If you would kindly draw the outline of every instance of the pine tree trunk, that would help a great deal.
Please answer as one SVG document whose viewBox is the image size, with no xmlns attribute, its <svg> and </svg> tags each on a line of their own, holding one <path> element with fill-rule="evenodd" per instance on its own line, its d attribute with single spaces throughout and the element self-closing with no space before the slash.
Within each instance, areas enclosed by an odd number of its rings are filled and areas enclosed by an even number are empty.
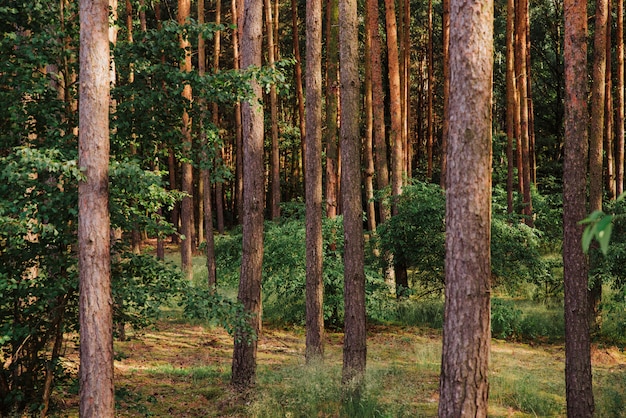
<svg viewBox="0 0 626 418">
<path fill-rule="evenodd" d="M 380 192 L 386 189 L 389 184 L 389 173 L 385 127 L 384 106 L 384 95 L 382 79 L 381 50 L 381 43 L 379 29 L 379 21 L 378 0 L 367 0 L 367 22 L 366 29 L 370 35 L 371 41 L 370 55 L 369 56 L 370 60 L 369 64 L 371 68 L 372 90 L 373 126 L 373 137 L 375 152 L 375 166 L 377 186 L 377 190 Z M 385 201 L 381 200 L 378 202 L 379 208 L 379 222 L 383 223 L 390 217 L 390 210 Z"/>
<path fill-rule="evenodd" d="M 363 389 L 366 360 L 366 329 L 365 296 L 364 252 L 360 174 L 360 143 L 359 120 L 360 109 L 359 90 L 357 0 L 341 0 L 339 4 L 340 85 L 342 121 L 340 129 L 342 170 L 341 175 L 341 186 L 342 206 L 344 217 L 344 301 L 345 309 L 342 381 L 347 398 L 358 397 Z"/>
<path fill-rule="evenodd" d="M 606 171 L 605 180 L 606 188 L 609 200 L 614 200 L 616 196 L 615 167 L 614 150 L 613 119 L 613 105 L 612 82 L 611 48 L 612 6 L 611 0 L 607 0 L 607 11 L 608 9 L 607 19 L 606 59 L 605 92 L 605 123 L 604 132 L 606 156 Z"/>
<path fill-rule="evenodd" d="M 187 279 L 191 280 L 193 276 L 192 256 L 194 237 L 194 232 L 193 187 L 193 169 L 190 162 L 182 162 L 182 183 L 181 190 L 187 195 L 182 199 L 180 216 L 181 226 L 181 232 L 184 237 L 180 245 L 181 257 L 181 267 Z M 184 111 L 182 117 L 183 154 L 191 159 L 192 145 L 191 128 L 192 126 L 191 119 L 187 111 Z M 177 20 L 179 25 L 184 25 L 187 21 L 190 15 L 190 0 L 178 0 L 178 7 Z M 191 56 L 191 51 L 185 52 L 185 59 L 180 63 L 181 71 L 188 72 L 192 71 Z M 190 84 L 186 84 L 183 89 L 182 95 L 187 101 L 192 101 L 192 89 Z M 190 44 L 188 39 L 181 35 L 179 40 L 181 49 L 189 48 Z"/>
<path fill-rule="evenodd" d="M 434 64 L 433 57 L 433 20 L 432 0 L 428 0 L 428 49 L 427 53 L 428 57 L 428 93 L 427 116 L 427 179 L 431 182 L 433 175 L 433 123 L 434 125 L 433 114 L 434 78 L 433 68 Z"/>
<path fill-rule="evenodd" d="M 440 386 L 439 417 L 487 416 L 488 402 L 488 367 L 490 352 L 490 287 L 491 163 L 492 117 L 491 113 L 493 60 L 493 3 L 474 0 L 452 0 L 450 18 L 450 69 L 451 73 L 450 98 L 450 127 L 449 133 L 446 202 L 445 318 L 443 333 L 443 347 Z"/>
<path fill-rule="evenodd" d="M 617 15 L 616 46 L 617 77 L 616 94 L 616 155 L 615 153 L 616 165 L 615 173 L 616 179 L 616 195 L 618 196 L 622 194 L 624 190 L 624 136 L 625 126 L 624 119 L 624 50 L 623 27 L 623 15 L 624 13 L 623 0 L 617 0 L 616 15 Z"/>
<path fill-rule="evenodd" d="M 519 143 L 521 146 L 521 165 L 521 170 L 517 174 L 522 177 L 522 193 L 524 221 L 529 226 L 533 226 L 533 215 L 531 193 L 531 183 L 529 137 L 529 126 L 528 98 L 527 67 L 526 63 L 527 53 L 526 31 L 528 7 L 528 0 L 518 0 L 516 14 L 516 66 L 515 70 L 518 82 L 517 85 L 519 105 L 519 118 L 520 132 Z"/>
<path fill-rule="evenodd" d="M 242 256 L 238 300 L 243 304 L 245 311 L 252 315 L 250 325 L 258 337 L 261 329 L 261 286 L 263 255 L 263 240 L 264 180 L 263 156 L 264 120 L 263 107 L 260 101 L 262 97 L 261 86 L 255 81 L 251 81 L 253 96 L 249 102 L 242 103 L 242 119 L 244 142 L 243 154 L 244 178 L 244 203 Z M 242 69 L 253 66 L 261 67 L 263 25 L 262 20 L 263 0 L 245 0 L 243 13 L 241 47 Z M 245 388 L 254 385 L 256 376 L 257 339 L 245 333 L 239 332 L 235 335 L 231 381 L 234 387 Z"/>
<path fill-rule="evenodd" d="M 450 0 L 442 0 L 443 13 L 442 20 L 442 38 L 443 44 L 442 48 L 443 62 L 443 114 L 442 129 L 441 164 L 441 179 L 440 184 L 445 190 L 447 183 L 446 177 L 447 175 L 447 147 L 449 135 L 449 96 L 450 82 L 449 59 L 450 20 Z"/>
<path fill-rule="evenodd" d="M 326 153 L 326 214 L 329 219 L 335 218 L 338 214 L 339 196 L 339 172 L 338 163 L 339 155 L 337 143 L 338 141 L 338 125 L 339 75 L 338 12 L 338 0 L 328 0 L 327 5 L 327 22 L 326 47 L 327 51 L 326 68 L 326 135 L 325 139 Z"/>
<path fill-rule="evenodd" d="M 563 207 L 564 239 L 563 243 L 566 357 L 565 364 L 567 411 L 568 417 L 592 417 L 594 409 L 592 382 L 587 290 L 588 280 L 588 267 L 586 257 L 582 250 L 581 238 L 583 227 L 577 223 L 586 216 L 586 186 L 588 149 L 587 134 L 588 113 L 587 106 L 587 2 L 580 0 L 565 0 L 564 6 L 565 32 L 564 54 L 565 94 L 565 129 L 563 189 Z"/>
<path fill-rule="evenodd" d="M 374 233 L 376 229 L 376 216 L 374 198 L 374 192 L 373 179 L 375 172 L 372 146 L 373 132 L 372 86 L 372 80 L 371 61 L 370 57 L 371 51 L 371 33 L 366 30 L 365 41 L 365 96 L 364 100 L 365 126 L 365 134 L 363 140 L 363 152 L 365 160 L 363 175 L 366 203 L 366 217 L 369 231 Z"/>
<path fill-rule="evenodd" d="M 78 258 L 80 289 L 79 299 L 80 343 L 80 416 L 85 418 L 98 417 L 113 417 L 115 412 L 113 370 L 113 340 L 110 253 L 110 224 L 108 207 L 109 119 L 109 5 L 107 0 L 88 1 L 81 0 L 79 5 L 80 33 L 79 147 L 79 163 L 85 178 L 79 182 L 78 199 L 79 210 L 78 223 Z"/>
<path fill-rule="evenodd" d="M 387 47 L 388 63 L 391 124 L 390 141 L 392 145 L 392 173 L 391 177 L 392 187 L 392 195 L 394 200 L 392 204 L 392 214 L 396 215 L 397 205 L 395 201 L 402 192 L 402 187 L 404 168 L 404 153 L 402 139 L 401 101 L 398 47 L 397 43 L 398 41 L 396 17 L 394 0 L 385 0 L 386 18 Z"/>
<path fill-rule="evenodd" d="M 235 145 L 236 152 L 235 163 L 235 203 L 238 222 L 242 223 L 243 218 L 243 140 L 241 114 L 241 105 L 238 100 L 234 106 L 234 117 Z M 238 6 L 239 0 L 232 0 L 231 4 L 232 24 L 238 28 L 232 32 L 233 60 L 233 68 L 238 71 L 240 67 L 239 40 L 240 29 L 239 22 L 240 11 Z"/>
<path fill-rule="evenodd" d="M 306 182 L 305 190 L 306 214 L 306 362 L 310 363 L 323 358 L 324 350 L 323 279 L 322 264 L 323 257 L 322 236 L 322 167 L 321 160 L 322 138 L 322 79 L 321 70 L 322 44 L 321 40 L 322 26 L 322 5 L 321 0 L 308 0 L 306 7 L 306 78 L 306 103 L 307 127 L 305 165 L 307 171 L 305 176 Z"/>
<path fill-rule="evenodd" d="M 270 180 L 271 190 L 271 198 L 270 215 L 271 219 L 276 219 L 280 217 L 280 162 L 278 132 L 278 123 L 277 94 L 276 87 L 273 83 L 270 88 L 271 148 L 271 176 Z M 271 0 L 264 0 L 266 23 L 268 65 L 273 68 L 275 64 L 274 27 L 272 13 Z"/>
<path fill-rule="evenodd" d="M 507 147 L 506 151 L 507 159 L 507 213 L 512 214 L 514 210 L 513 203 L 514 162 L 513 157 L 513 144 L 515 141 L 515 121 L 514 114 L 517 102 L 516 93 L 515 62 L 515 48 L 514 50 L 515 30 L 514 26 L 515 18 L 515 0 L 507 0 L 507 7 L 506 46 L 506 88 L 507 104 L 506 113 Z"/>
</svg>

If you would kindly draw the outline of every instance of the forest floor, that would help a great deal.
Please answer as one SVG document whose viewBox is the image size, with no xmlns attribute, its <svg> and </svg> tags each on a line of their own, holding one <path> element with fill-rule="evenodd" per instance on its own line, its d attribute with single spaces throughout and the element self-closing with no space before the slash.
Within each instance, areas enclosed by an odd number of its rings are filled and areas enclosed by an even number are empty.
<svg viewBox="0 0 626 418">
<path fill-rule="evenodd" d="M 235 393 L 229 385 L 232 350 L 232 338 L 221 328 L 183 322 L 176 318 L 162 319 L 155 327 L 134 335 L 130 332 L 127 341 L 115 342 L 115 376 L 117 417 L 366 417 L 436 417 L 438 397 L 438 379 L 441 351 L 441 336 L 439 331 L 412 327 L 373 325 L 368 328 L 367 386 L 360 403 L 347 406 L 341 404 L 340 385 L 343 333 L 327 332 L 326 340 L 325 364 L 321 365 L 306 365 L 304 361 L 304 329 L 285 329 L 266 326 L 258 341 L 257 387 L 246 394 Z M 533 345 L 493 340 L 490 370 L 490 417 L 565 416 L 564 349 L 562 345 Z M 598 416 L 626 416 L 623 407 L 626 401 L 626 354 L 617 348 L 593 346 L 594 383 Z M 77 417 L 78 396 L 75 379 L 73 385 L 62 386 L 56 389 L 53 416 L 64 417 Z M 77 361 L 75 353 L 68 355 L 67 361 L 75 365 Z"/>
</svg>

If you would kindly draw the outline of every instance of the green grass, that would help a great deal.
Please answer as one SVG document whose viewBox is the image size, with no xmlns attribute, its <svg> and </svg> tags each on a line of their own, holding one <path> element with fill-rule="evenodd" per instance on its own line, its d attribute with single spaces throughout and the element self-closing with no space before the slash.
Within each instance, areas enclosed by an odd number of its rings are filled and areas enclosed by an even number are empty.
<svg viewBox="0 0 626 418">
<path fill-rule="evenodd" d="M 221 417 L 433 417 L 437 415 L 441 344 L 440 330 L 431 327 L 442 319 L 443 305 L 439 300 L 421 304 L 410 300 L 402 302 L 391 325 L 370 325 L 368 332 L 368 350 L 366 382 L 361 398 L 352 402 L 342 402 L 341 373 L 343 335 L 338 332 L 327 332 L 324 364 L 307 365 L 304 361 L 304 328 L 277 324 L 266 324 L 259 341 L 256 388 L 246 393 L 236 393 L 229 386 L 233 339 L 222 329 L 198 322 L 185 322 L 179 309 L 169 309 L 156 327 L 134 335 L 127 341 L 115 343 L 116 359 L 116 416 L 126 417 L 167 416 Z M 533 340 L 511 341 L 493 339 L 489 376 L 490 382 L 489 415 L 495 417 L 565 417 L 564 353 L 562 339 L 538 338 Z M 624 417 L 623 407 L 626 403 L 626 355 L 617 348 L 593 346 L 594 387 L 597 417 Z M 527 301 L 509 300 L 522 314 L 511 318 L 539 335 L 557 335 L 560 331 L 556 318 L 562 317 L 562 307 Z M 77 416 L 77 391 L 55 391 L 57 416 Z M 194 280 L 203 283 L 204 257 L 194 257 Z M 226 286 L 219 290 L 236 294 L 234 286 Z M 174 261 L 178 255 L 169 255 Z"/>
</svg>

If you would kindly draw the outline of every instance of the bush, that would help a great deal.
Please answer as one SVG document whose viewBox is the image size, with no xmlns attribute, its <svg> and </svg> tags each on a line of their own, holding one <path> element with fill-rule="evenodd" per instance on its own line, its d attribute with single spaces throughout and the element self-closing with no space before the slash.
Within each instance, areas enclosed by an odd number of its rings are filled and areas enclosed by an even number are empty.
<svg viewBox="0 0 626 418">
<path fill-rule="evenodd" d="M 445 196 L 439 185 L 417 182 L 405 187 L 398 201 L 398 214 L 383 224 L 378 229 L 381 251 L 393 254 L 394 260 L 403 262 L 410 269 L 414 283 L 418 282 L 421 287 L 435 291 L 443 289 L 445 252 Z M 494 207 L 491 231 L 491 254 L 492 278 L 495 286 L 501 286 L 510 290 L 517 288 L 524 282 L 539 284 L 553 279 L 553 263 L 545 259 L 541 252 L 543 244 L 541 232 L 525 225 L 518 216 L 507 214 L 501 203 L 502 192 L 497 189 L 494 193 Z"/>
</svg>

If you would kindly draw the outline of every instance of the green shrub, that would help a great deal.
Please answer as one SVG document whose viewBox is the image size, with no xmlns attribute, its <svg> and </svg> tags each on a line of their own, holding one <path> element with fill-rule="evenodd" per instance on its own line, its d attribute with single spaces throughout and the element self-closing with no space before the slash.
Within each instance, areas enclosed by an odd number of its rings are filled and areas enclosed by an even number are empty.
<svg viewBox="0 0 626 418">
<path fill-rule="evenodd" d="M 497 338 L 504 339 L 518 335 L 520 332 L 520 326 L 522 311 L 516 308 L 514 301 L 505 299 L 493 298 L 491 301 L 491 323 L 492 337 Z"/>
</svg>

